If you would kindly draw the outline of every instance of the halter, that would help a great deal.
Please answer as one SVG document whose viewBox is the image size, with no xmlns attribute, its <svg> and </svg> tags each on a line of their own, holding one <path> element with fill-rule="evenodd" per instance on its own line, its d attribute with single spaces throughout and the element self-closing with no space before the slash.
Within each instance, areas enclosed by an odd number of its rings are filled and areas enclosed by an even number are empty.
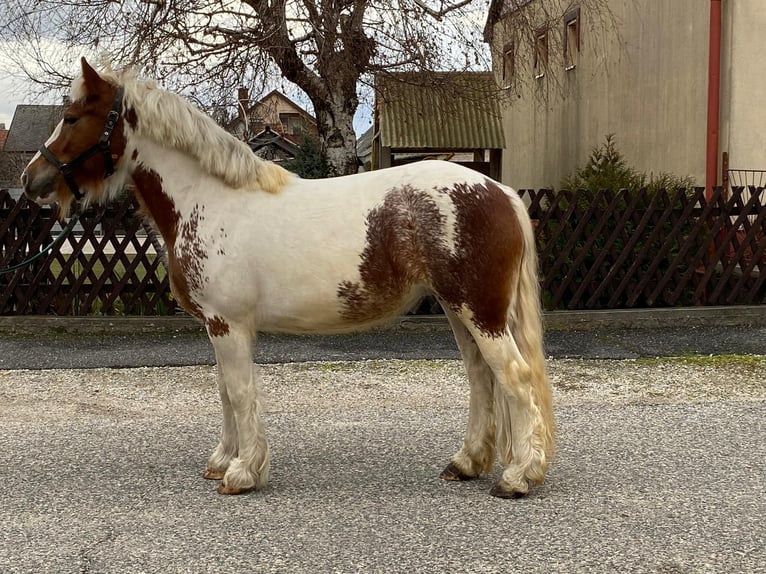
<svg viewBox="0 0 766 574">
<path fill-rule="evenodd" d="M 105 164 L 105 179 L 114 173 L 114 166 L 110 148 L 110 139 L 121 113 L 124 89 L 121 85 L 116 88 L 111 110 L 108 114 L 102 134 L 97 143 L 89 148 L 74 159 L 66 163 L 61 163 L 51 151 L 44 145 L 39 148 L 39 152 L 62 174 L 69 188 L 77 200 L 82 199 L 84 195 L 80 190 L 73 177 L 73 169 L 96 154 L 102 154 Z"/>
</svg>

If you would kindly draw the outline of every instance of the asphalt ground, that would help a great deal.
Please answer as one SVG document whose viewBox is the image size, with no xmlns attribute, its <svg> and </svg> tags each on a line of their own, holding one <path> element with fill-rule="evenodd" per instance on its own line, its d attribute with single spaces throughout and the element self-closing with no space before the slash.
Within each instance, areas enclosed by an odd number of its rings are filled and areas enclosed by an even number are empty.
<svg viewBox="0 0 766 574">
<path fill-rule="evenodd" d="M 265 490 L 236 497 L 223 497 L 201 476 L 207 456 L 216 442 L 220 419 L 214 367 L 0 371 L 0 481 L 3 491 L 0 507 L 0 571 L 7 573 L 326 573 L 333 572 L 718 573 L 766 572 L 766 467 L 764 358 L 714 359 L 550 360 L 549 367 L 555 393 L 559 449 L 545 484 L 521 500 L 498 500 L 487 494 L 501 469 L 470 483 L 446 483 L 437 476 L 462 439 L 468 394 L 459 360 L 323 362 L 264 366 L 265 419 L 272 452 L 271 483 Z"/>
<path fill-rule="evenodd" d="M 96 334 L 80 333 L 0 334 L 0 369 L 31 369 L 211 365 L 215 362 L 212 348 L 204 332 L 168 331 L 129 333 L 120 330 Z M 549 330 L 545 336 L 546 354 L 552 358 L 619 359 L 697 355 L 766 354 L 766 326 L 729 326 L 704 325 L 677 327 Z M 381 359 L 458 359 L 459 355 L 450 330 L 444 323 L 431 322 L 407 328 L 395 328 L 349 335 L 315 336 L 260 335 L 254 347 L 254 360 L 259 363 L 287 363 L 291 362 Z"/>
<path fill-rule="evenodd" d="M 558 450 L 545 484 L 523 499 L 505 502 L 487 495 L 501 469 L 470 483 L 444 483 L 437 475 L 462 440 L 467 408 L 467 386 L 451 335 L 443 324 L 429 322 L 359 335 L 331 337 L 261 336 L 254 352 L 264 374 L 265 418 L 272 454 L 272 480 L 265 490 L 237 497 L 223 497 L 200 475 L 219 432 L 220 414 L 212 352 L 204 334 L 189 331 L 127 332 L 113 328 L 101 332 L 0 334 L 0 485 L 0 573 L 332 572 L 552 572 L 766 573 L 766 327 L 708 324 L 641 328 L 548 330 L 546 342 L 556 407 Z"/>
</svg>

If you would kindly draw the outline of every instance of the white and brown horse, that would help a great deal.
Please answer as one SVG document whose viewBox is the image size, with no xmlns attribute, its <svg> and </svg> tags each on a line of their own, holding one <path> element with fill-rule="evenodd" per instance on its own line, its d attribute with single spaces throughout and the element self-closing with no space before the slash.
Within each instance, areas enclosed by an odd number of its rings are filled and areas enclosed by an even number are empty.
<svg viewBox="0 0 766 574">
<path fill-rule="evenodd" d="M 108 201 L 132 181 L 142 210 L 166 241 L 172 291 L 184 309 L 204 323 L 216 353 L 223 420 L 221 439 L 208 461 L 204 477 L 223 480 L 217 491 L 231 495 L 266 485 L 269 473 L 269 451 L 262 421 L 258 376 L 252 361 L 252 345 L 257 332 L 325 333 L 357 330 L 399 315 L 427 292 L 433 293 L 443 305 L 464 360 L 470 384 L 470 406 L 465 441 L 441 475 L 446 480 L 466 480 L 491 470 L 497 453 L 506 467 L 491 494 L 515 498 L 543 480 L 554 447 L 551 397 L 544 362 L 536 253 L 532 229 L 525 207 L 514 191 L 457 164 L 433 161 L 327 180 L 303 180 L 253 154 L 250 149 L 181 98 L 129 73 L 96 72 L 82 59 L 82 77 L 73 83 L 70 104 L 62 121 L 21 176 L 27 196 L 41 204 L 57 202 L 65 214 L 76 196 L 86 203 Z"/>
</svg>

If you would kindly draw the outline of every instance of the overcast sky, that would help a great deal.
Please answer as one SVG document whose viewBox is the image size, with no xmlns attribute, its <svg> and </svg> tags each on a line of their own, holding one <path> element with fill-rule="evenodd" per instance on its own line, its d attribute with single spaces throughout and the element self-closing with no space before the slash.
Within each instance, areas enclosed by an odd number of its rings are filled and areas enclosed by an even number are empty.
<svg viewBox="0 0 766 574">
<path fill-rule="evenodd" d="M 0 123 L 4 123 L 7 129 L 9 129 L 16 105 L 27 102 L 29 99 L 25 92 L 29 90 L 19 86 L 4 70 L 0 70 Z M 53 103 L 51 102 L 37 102 L 40 103 Z"/>
<path fill-rule="evenodd" d="M 39 94 L 39 87 L 24 81 L 22 72 L 4 59 L 0 49 L 0 123 L 5 123 L 6 129 L 10 128 L 15 108 L 20 104 L 59 104 L 65 92 L 57 91 Z M 74 54 L 51 38 L 40 42 L 36 49 L 47 54 L 51 62 L 57 62 L 63 68 L 69 68 L 69 57 L 73 70 L 75 66 L 79 67 L 79 60 L 81 55 L 88 57 L 92 61 L 98 58 L 91 48 L 84 47 L 83 54 Z M 358 137 L 372 125 L 372 111 L 368 96 L 362 98 L 355 117 L 354 127 Z M 486 2 L 478 2 L 475 10 L 469 14 L 465 26 L 480 30 L 486 17 Z M 310 102 L 303 92 L 296 88 L 284 90 L 284 94 L 313 114 Z M 18 46 L 14 53 L 25 52 L 26 46 Z M 280 82 L 276 77 L 273 87 L 279 88 Z M 6 41 L 2 41 L 5 47 L 10 46 Z M 481 44 L 479 48 L 487 48 Z M 251 94 L 253 98 L 259 94 Z"/>
<path fill-rule="evenodd" d="M 0 65 L 0 122 L 5 124 L 6 129 L 10 129 L 15 107 L 20 104 L 59 104 L 64 92 L 52 92 L 41 96 L 33 95 L 33 89 L 31 85 L 25 83 L 14 74 L 4 67 Z M 355 117 L 354 127 L 358 137 L 371 126 L 371 110 L 369 106 L 361 103 Z M 288 93 L 287 96 L 293 98 L 297 104 L 310 108 L 305 102 L 306 98 L 300 98 Z M 307 111 L 314 113 L 311 109 Z"/>
<path fill-rule="evenodd" d="M 0 52 L 0 123 L 6 123 L 6 129 L 9 129 L 16 106 L 20 104 L 60 104 L 64 91 L 56 91 L 40 94 L 39 87 L 26 80 L 22 72 L 10 61 L 4 58 L 4 53 L 14 49 L 14 43 L 4 43 L 3 48 Z M 58 55 L 61 56 L 62 52 L 61 48 L 51 44 L 52 51 L 58 49 Z M 73 63 L 77 60 L 73 59 Z"/>
</svg>

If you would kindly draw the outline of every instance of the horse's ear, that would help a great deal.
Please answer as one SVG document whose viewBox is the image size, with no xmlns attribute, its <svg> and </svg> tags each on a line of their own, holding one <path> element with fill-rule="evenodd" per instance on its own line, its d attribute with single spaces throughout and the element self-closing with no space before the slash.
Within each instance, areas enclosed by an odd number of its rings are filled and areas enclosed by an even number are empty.
<svg viewBox="0 0 766 574">
<path fill-rule="evenodd" d="M 84 57 L 82 57 L 81 62 L 82 72 L 84 83 L 88 92 L 92 93 L 97 92 L 99 87 L 100 87 L 105 83 L 97 71 L 93 69 Z"/>
</svg>

